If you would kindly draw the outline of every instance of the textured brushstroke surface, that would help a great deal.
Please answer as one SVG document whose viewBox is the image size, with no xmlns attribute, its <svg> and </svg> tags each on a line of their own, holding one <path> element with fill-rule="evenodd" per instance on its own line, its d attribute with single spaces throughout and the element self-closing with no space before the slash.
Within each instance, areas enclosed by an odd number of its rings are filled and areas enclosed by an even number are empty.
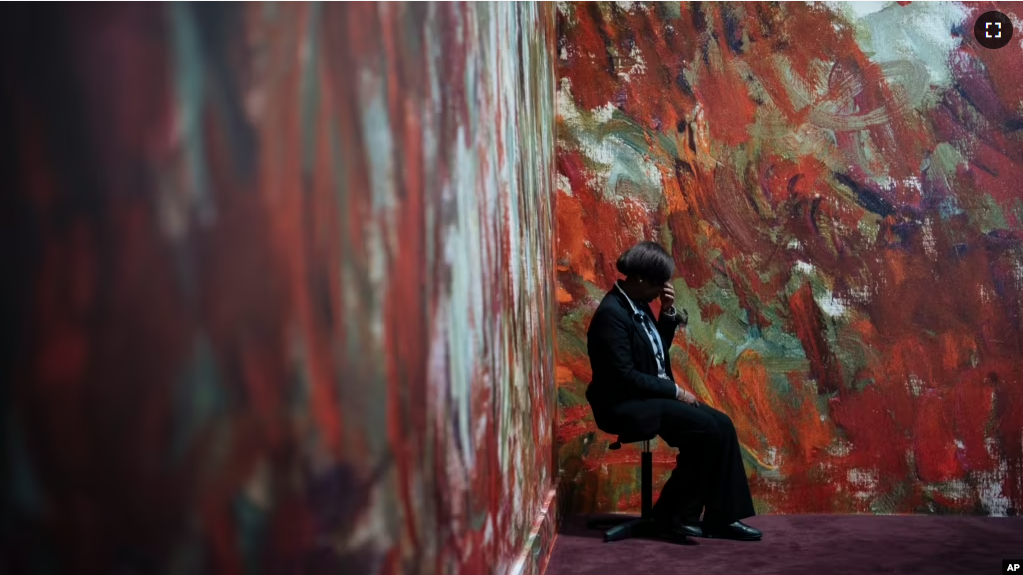
<svg viewBox="0 0 1023 575">
<path fill-rule="evenodd" d="M 0 137 L 6 186 L 2 201 L 2 436 L 0 571 L 15 573 L 502 573 L 514 566 L 550 491 L 555 415 L 554 363 L 555 9 L 547 3 L 120 4 L 96 6 L 19 5 L 0 9 Z"/>
<path fill-rule="evenodd" d="M 590 379 L 584 336 L 593 308 L 615 278 L 614 258 L 638 239 L 656 239 L 670 248 L 678 265 L 677 302 L 689 311 L 689 328 L 677 336 L 671 359 L 681 382 L 735 421 L 759 512 L 945 513 L 1015 515 L 1023 506 L 1023 200 L 1023 79 L 1018 72 L 1023 50 L 1016 39 L 1002 50 L 986 50 L 972 38 L 973 20 L 987 10 L 1000 10 L 1018 23 L 1021 9 L 1014 3 L 560 3 L 558 6 L 558 250 L 560 458 L 575 510 L 638 508 L 637 450 L 606 451 L 611 437 L 595 429 L 583 394 Z M 655 454 L 656 480 L 662 482 L 674 463 L 673 451 L 661 444 Z"/>
</svg>

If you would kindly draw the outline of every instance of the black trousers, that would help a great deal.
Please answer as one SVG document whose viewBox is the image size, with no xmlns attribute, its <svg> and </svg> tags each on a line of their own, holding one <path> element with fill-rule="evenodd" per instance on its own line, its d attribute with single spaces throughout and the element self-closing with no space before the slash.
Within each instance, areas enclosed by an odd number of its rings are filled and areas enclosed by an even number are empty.
<svg viewBox="0 0 1023 575">
<path fill-rule="evenodd" d="M 639 427 L 646 427 L 656 422 L 659 436 L 670 446 L 679 449 L 675 468 L 663 488 L 653 510 L 658 518 L 692 523 L 698 520 L 702 508 L 704 524 L 725 525 L 756 515 L 741 456 L 741 451 L 733 423 L 727 415 L 713 408 L 702 404 L 694 406 L 676 400 L 662 399 L 644 399 L 624 402 L 612 408 L 613 416 L 622 424 L 634 423 Z"/>
</svg>

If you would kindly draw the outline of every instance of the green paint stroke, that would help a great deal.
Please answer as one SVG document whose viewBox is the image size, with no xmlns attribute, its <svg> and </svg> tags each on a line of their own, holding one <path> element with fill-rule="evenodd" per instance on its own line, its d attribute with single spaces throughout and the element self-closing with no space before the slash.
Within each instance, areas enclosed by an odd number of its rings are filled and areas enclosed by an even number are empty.
<svg viewBox="0 0 1023 575">
<path fill-rule="evenodd" d="M 203 119 L 207 95 L 205 81 L 206 70 L 204 53 L 195 21 L 192 4 L 184 2 L 173 2 L 168 5 L 175 81 L 175 93 L 181 132 L 181 149 L 186 160 L 190 191 L 200 216 L 208 217 L 212 215 L 213 206 L 209 188 L 209 171 L 206 159 Z"/>
</svg>

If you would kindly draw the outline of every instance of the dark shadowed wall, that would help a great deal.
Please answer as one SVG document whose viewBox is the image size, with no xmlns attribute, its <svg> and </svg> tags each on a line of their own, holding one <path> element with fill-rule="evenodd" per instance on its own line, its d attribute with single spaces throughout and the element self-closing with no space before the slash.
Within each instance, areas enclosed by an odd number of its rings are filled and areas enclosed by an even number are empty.
<svg viewBox="0 0 1023 575">
<path fill-rule="evenodd" d="M 560 454 L 576 510 L 639 508 L 636 449 L 607 452 L 610 437 L 596 430 L 583 394 L 590 379 L 584 334 L 594 307 L 617 277 L 613 265 L 618 253 L 640 239 L 658 239 L 672 251 L 678 266 L 677 303 L 689 311 L 689 329 L 678 333 L 672 360 L 678 378 L 704 401 L 730 414 L 736 423 L 758 510 L 765 512 L 965 513 L 1011 515 L 1023 509 L 1023 151 L 1023 50 L 1017 38 L 1000 50 L 985 49 L 973 39 L 973 21 L 989 9 L 1023 17 L 1018 4 L 927 2 L 853 3 L 615 3 L 560 3 L 558 13 L 558 221 Z M 662 444 L 655 455 L 659 482 L 674 464 L 673 451 Z"/>
<path fill-rule="evenodd" d="M 526 541 L 551 490 L 554 417 L 554 8 L 542 3 L 117 4 L 4 6 L 0 11 L 0 168 L 3 178 L 0 217 L 0 349 L 1 571 L 8 573 L 304 573 L 351 574 L 537 572 L 546 557 L 540 545 Z"/>
</svg>

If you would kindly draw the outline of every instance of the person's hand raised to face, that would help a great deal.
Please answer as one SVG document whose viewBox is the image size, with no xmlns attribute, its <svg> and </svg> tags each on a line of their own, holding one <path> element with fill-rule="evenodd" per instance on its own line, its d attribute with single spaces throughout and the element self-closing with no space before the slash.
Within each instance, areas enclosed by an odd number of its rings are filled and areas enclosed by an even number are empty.
<svg viewBox="0 0 1023 575">
<path fill-rule="evenodd" d="M 664 283 L 660 294 L 661 308 L 663 310 L 668 310 L 673 307 L 675 300 L 675 294 L 673 286 L 670 281 Z M 686 309 L 676 311 L 681 315 L 681 323 L 683 326 L 688 324 L 688 314 Z"/>
<path fill-rule="evenodd" d="M 662 287 L 660 298 L 662 309 L 666 310 L 674 305 L 675 298 L 675 294 L 673 286 L 670 281 L 666 281 Z"/>
</svg>

